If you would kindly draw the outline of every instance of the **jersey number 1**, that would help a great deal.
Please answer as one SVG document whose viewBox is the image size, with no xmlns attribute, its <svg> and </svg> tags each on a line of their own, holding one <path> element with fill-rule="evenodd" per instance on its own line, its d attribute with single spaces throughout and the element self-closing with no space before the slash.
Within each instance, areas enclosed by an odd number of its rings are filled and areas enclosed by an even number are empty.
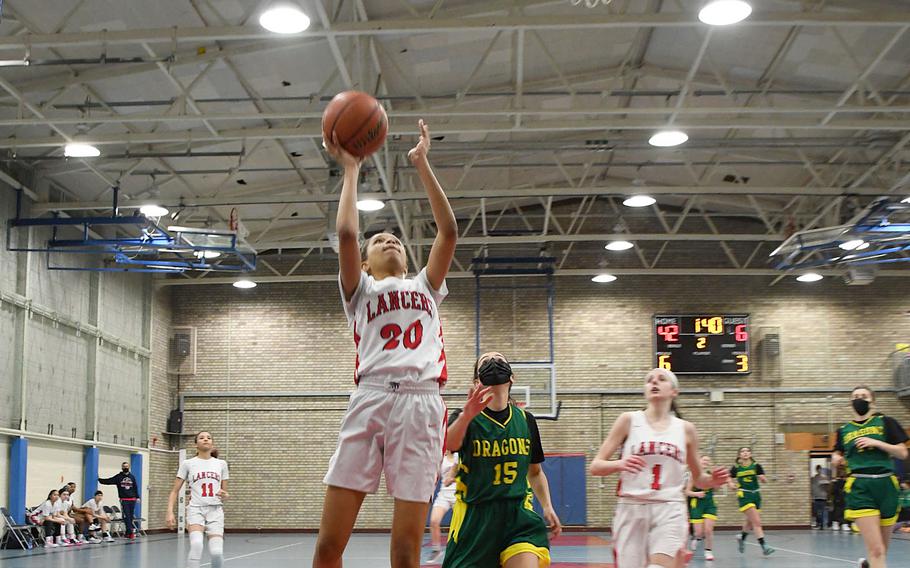
<svg viewBox="0 0 910 568">
<path fill-rule="evenodd" d="M 661 488 L 660 480 L 661 466 L 662 465 L 658 464 L 653 466 L 652 471 L 652 477 L 651 490 L 660 490 Z"/>
<path fill-rule="evenodd" d="M 202 483 L 202 497 L 214 497 L 213 484 L 211 483 Z"/>
</svg>

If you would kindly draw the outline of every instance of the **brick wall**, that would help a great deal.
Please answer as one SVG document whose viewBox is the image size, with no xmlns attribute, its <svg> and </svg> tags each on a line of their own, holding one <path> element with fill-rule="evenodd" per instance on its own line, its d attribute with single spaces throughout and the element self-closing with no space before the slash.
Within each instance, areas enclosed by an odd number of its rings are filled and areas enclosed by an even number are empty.
<svg viewBox="0 0 910 568">
<path fill-rule="evenodd" d="M 781 373 L 763 373 L 755 352 L 756 372 L 747 378 L 715 377 L 683 378 L 683 387 L 853 387 L 858 381 L 882 388 L 890 386 L 889 354 L 896 343 L 910 339 L 910 321 L 900 279 L 883 279 L 869 287 L 847 287 L 831 278 L 812 286 L 786 281 L 769 288 L 770 279 L 628 277 L 606 286 L 592 283 L 586 278 L 558 278 L 554 319 L 559 387 L 563 410 L 559 421 L 540 423 L 546 451 L 581 451 L 593 456 L 619 412 L 643 407 L 643 396 L 615 389 L 636 389 L 652 363 L 651 314 L 662 312 L 723 312 L 752 314 L 753 333 L 763 326 L 781 327 Z M 347 401 L 340 393 L 352 387 L 353 349 L 334 283 L 263 285 L 245 292 L 226 286 L 173 287 L 173 324 L 197 327 L 197 375 L 181 380 L 182 392 L 295 391 L 303 395 L 289 398 L 188 398 L 185 431 L 211 430 L 232 468 L 232 499 L 226 507 L 228 527 L 317 528 L 324 489 L 321 484 Z M 772 480 L 765 492 L 765 521 L 770 524 L 806 524 L 809 518 L 808 454 L 788 451 L 774 441 L 776 432 L 826 429 L 849 416 L 845 395 L 728 392 L 723 403 L 710 403 L 705 395 L 685 394 L 680 401 L 685 417 L 698 425 L 704 451 L 713 451 L 717 462 L 729 466 L 739 445 L 751 445 Z M 541 295 L 533 291 L 502 291 L 485 294 L 482 305 L 482 347 L 500 350 L 510 356 L 533 356 L 546 346 L 546 315 Z M 450 407 L 459 405 L 470 379 L 475 343 L 475 309 L 473 280 L 450 280 L 450 296 L 442 306 L 450 380 L 446 398 Z M 611 518 L 615 480 L 588 479 L 588 522 L 594 526 L 607 526 Z M 392 504 L 382 491 L 366 501 L 357 526 L 388 528 Z M 889 394 L 880 395 L 880 408 L 910 425 L 908 406 Z M 718 497 L 722 525 L 739 523 L 733 496 Z M 161 469 L 171 480 L 177 463 Z"/>
<path fill-rule="evenodd" d="M 156 289 L 153 295 L 152 326 L 152 345 L 151 374 L 149 392 L 150 401 L 149 424 L 150 454 L 148 487 L 149 491 L 149 503 L 144 512 L 149 520 L 149 529 L 159 529 L 165 527 L 165 518 L 167 499 L 177 468 L 177 457 L 170 452 L 170 439 L 165 435 L 167 418 L 170 410 L 175 408 L 176 384 L 167 373 L 169 332 L 172 325 L 171 295 L 170 288 Z"/>
</svg>

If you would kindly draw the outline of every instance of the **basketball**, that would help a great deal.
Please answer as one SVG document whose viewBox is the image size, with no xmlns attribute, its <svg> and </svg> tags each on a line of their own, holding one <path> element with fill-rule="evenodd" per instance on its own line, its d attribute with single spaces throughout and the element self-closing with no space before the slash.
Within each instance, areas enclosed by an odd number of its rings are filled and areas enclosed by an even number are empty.
<svg viewBox="0 0 910 568">
<path fill-rule="evenodd" d="M 330 102 L 323 113 L 322 124 L 323 137 L 330 142 L 335 134 L 338 143 L 345 151 L 359 158 L 364 158 L 376 152 L 384 143 L 388 130 L 388 122 L 385 110 L 375 98 L 366 93 L 357 91 L 345 91 L 335 96 Z"/>
</svg>

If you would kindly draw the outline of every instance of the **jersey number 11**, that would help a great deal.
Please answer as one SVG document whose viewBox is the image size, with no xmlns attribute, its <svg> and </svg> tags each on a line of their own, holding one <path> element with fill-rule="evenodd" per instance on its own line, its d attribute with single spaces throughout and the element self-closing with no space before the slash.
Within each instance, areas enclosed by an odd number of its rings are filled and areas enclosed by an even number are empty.
<svg viewBox="0 0 910 568">
<path fill-rule="evenodd" d="M 214 497 L 213 484 L 211 483 L 202 483 L 202 497 Z"/>
</svg>

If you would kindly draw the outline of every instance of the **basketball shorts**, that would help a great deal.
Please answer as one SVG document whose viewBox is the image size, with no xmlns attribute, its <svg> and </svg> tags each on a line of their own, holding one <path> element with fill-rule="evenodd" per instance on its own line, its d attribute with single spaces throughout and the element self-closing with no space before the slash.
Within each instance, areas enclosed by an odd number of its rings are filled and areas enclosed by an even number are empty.
<svg viewBox="0 0 910 568">
<path fill-rule="evenodd" d="M 537 556 L 539 568 L 547 568 L 550 564 L 548 530 L 544 520 L 532 508 L 527 498 L 496 500 L 473 504 L 457 501 L 454 507 L 443 568 L 499 568 L 516 555 L 528 552 Z"/>
<path fill-rule="evenodd" d="M 689 499 L 689 516 L 690 522 L 696 524 L 703 523 L 705 519 L 717 520 L 717 508 L 713 499 L 699 498 L 693 497 Z"/>
<path fill-rule="evenodd" d="M 896 475 L 890 475 L 879 477 L 860 477 L 850 476 L 845 483 L 846 502 L 845 519 L 850 520 L 872 516 L 880 516 L 880 526 L 890 526 L 894 524 L 900 511 L 899 500 L 899 484 Z"/>
<path fill-rule="evenodd" d="M 686 503 L 682 501 L 666 502 L 633 502 L 629 500 L 622 500 L 617 504 L 612 525 L 614 557 L 617 566 L 621 568 L 647 568 L 651 554 L 661 554 L 674 558 L 678 551 L 685 548 L 688 530 Z"/>
<path fill-rule="evenodd" d="M 432 508 L 441 508 L 447 511 L 453 508 L 456 498 L 454 488 L 454 483 L 448 487 L 443 486 L 439 491 L 432 505 Z"/>
<path fill-rule="evenodd" d="M 761 510 L 761 495 L 760 491 L 752 491 L 739 489 L 737 493 L 739 509 L 742 513 L 753 506 L 756 510 Z"/>
<path fill-rule="evenodd" d="M 387 385 L 361 384 L 351 396 L 347 412 L 343 418 L 337 446 L 323 483 L 366 493 L 376 493 L 383 473 L 388 492 L 395 499 L 427 503 L 432 498 L 442 461 L 444 439 L 446 428 L 446 409 L 437 384 L 391 383 Z"/>
<path fill-rule="evenodd" d="M 186 509 L 186 524 L 188 528 L 191 525 L 199 525 L 205 527 L 205 533 L 209 535 L 224 535 L 224 517 L 223 506 L 219 505 L 198 506 L 190 505 Z"/>
</svg>

